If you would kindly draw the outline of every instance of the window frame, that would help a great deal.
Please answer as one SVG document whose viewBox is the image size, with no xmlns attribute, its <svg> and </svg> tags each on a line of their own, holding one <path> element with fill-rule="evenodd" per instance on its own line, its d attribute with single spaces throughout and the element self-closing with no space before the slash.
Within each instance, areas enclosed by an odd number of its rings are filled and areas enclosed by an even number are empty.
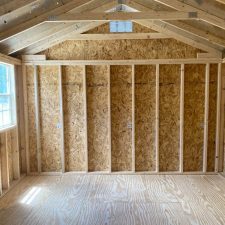
<svg viewBox="0 0 225 225">
<path fill-rule="evenodd" d="M 7 81 L 8 83 L 7 92 L 5 93 L 0 93 L 0 96 L 7 96 L 9 99 L 9 106 L 8 110 L 2 110 L 0 108 L 0 115 L 2 118 L 3 121 L 3 112 L 5 111 L 9 112 L 10 116 L 10 123 L 5 125 L 0 126 L 0 133 L 1 133 L 14 128 L 17 127 L 17 111 L 16 94 L 15 75 L 15 65 L 2 62 L 3 61 L 0 61 L 0 65 L 6 66 Z"/>
<path fill-rule="evenodd" d="M 115 20 L 117 21 L 111 21 L 109 22 L 110 30 L 109 28 L 110 32 L 111 33 L 132 33 L 133 31 L 133 22 L 129 20 L 127 21 Z M 125 26 L 123 27 L 126 28 L 122 31 L 119 30 L 119 24 L 122 23 L 120 24 Z M 131 27 L 131 30 L 128 30 L 127 28 L 127 24 L 125 23 L 129 23 Z M 117 29 L 112 29 L 115 28 Z"/>
</svg>

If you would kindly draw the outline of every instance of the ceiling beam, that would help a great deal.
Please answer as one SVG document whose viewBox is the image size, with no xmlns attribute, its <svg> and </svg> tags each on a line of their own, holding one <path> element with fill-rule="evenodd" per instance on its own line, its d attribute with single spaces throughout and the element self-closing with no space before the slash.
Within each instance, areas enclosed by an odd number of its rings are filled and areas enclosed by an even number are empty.
<svg viewBox="0 0 225 225">
<path fill-rule="evenodd" d="M 31 28 L 46 21 L 52 15 L 58 16 L 72 10 L 74 8 L 79 7 L 83 5 L 92 2 L 89 0 L 71 0 L 71 1 L 61 6 L 49 11 L 44 13 L 37 17 L 35 17 L 32 19 L 25 21 L 25 22 L 11 28 L 7 30 L 0 33 L 0 41 L 6 40 L 7 39 L 13 36 Z"/>
<path fill-rule="evenodd" d="M 56 36 L 65 32 L 65 33 L 72 32 L 76 29 L 76 25 L 72 23 L 54 24 L 45 23 L 30 29 L 27 31 L 10 38 L 0 43 L 0 51 L 5 54 L 9 55 L 19 51 L 27 47 L 37 43 L 44 40 L 47 42 L 47 39 L 52 36 Z M 86 4 L 71 11 L 79 13 L 82 12 L 100 10 L 106 10 L 111 8 L 115 6 L 116 2 L 117 1 L 105 0 L 94 0 L 89 3 L 91 4 Z"/>
<path fill-rule="evenodd" d="M 21 49 L 22 50 L 16 53 L 19 54 L 35 54 L 45 50 L 57 44 L 66 40 L 69 35 L 77 34 L 81 33 L 86 32 L 105 23 L 105 22 L 91 22 L 83 24 L 83 26 L 78 29 L 76 28 L 75 30 L 75 25 L 73 24 L 65 25 L 65 27 L 53 33 L 49 36 L 46 36 L 41 40 L 30 45 L 25 48 Z M 74 12 L 93 11 L 91 12 L 101 11 L 105 11 L 110 9 L 114 7 L 118 4 L 117 1 L 113 0 L 94 0 L 89 4 L 85 6 L 75 9 L 71 10 Z"/>
<path fill-rule="evenodd" d="M 153 29 L 157 31 L 168 35 L 173 36 L 173 38 L 177 40 L 187 44 L 198 49 L 199 49 L 212 53 L 217 56 L 220 57 L 221 57 L 222 53 L 221 50 L 215 48 L 210 45 L 204 44 L 204 42 L 197 39 L 193 39 L 191 38 L 189 33 L 181 30 L 179 30 L 175 27 L 169 24 L 166 24 L 162 21 L 136 21 L 134 22 L 141 24 L 139 25 L 145 26 L 149 28 Z"/>
<path fill-rule="evenodd" d="M 80 24 L 75 31 L 74 27 L 72 30 L 69 26 L 68 28 L 68 32 L 65 31 L 67 30 L 60 31 L 56 33 L 52 36 L 48 37 L 48 38 L 34 44 L 18 52 L 18 54 L 23 55 L 27 55 L 25 54 L 31 55 L 39 53 L 49 48 L 66 40 L 68 36 L 74 34 L 78 34 L 86 32 L 91 29 L 93 29 L 105 23 L 106 22 L 92 22 L 90 23 L 86 23 L 84 26 L 84 23 L 80 23 Z"/>
<path fill-rule="evenodd" d="M 140 24 L 157 31 L 161 33 L 163 33 L 173 37 L 173 38 L 199 49 L 215 54 L 220 56 L 223 49 L 224 48 L 222 48 L 211 43 L 203 38 L 198 37 L 198 36 L 173 25 L 168 21 L 167 22 L 163 21 L 138 21 L 136 22 Z M 134 0 L 131 1 L 127 1 L 126 4 L 129 6 L 141 11 L 151 10 L 148 3 L 144 4 L 140 4 Z"/>
<path fill-rule="evenodd" d="M 156 32 L 154 33 L 132 33 L 110 34 L 72 34 L 67 37 L 67 40 L 124 40 L 141 39 L 159 39 L 172 38 L 167 35 L 160 33 L 156 33 Z"/>
<path fill-rule="evenodd" d="M 209 32 L 209 30 L 205 31 L 195 27 L 183 22 L 177 21 L 171 21 L 170 24 L 175 26 L 183 30 L 196 35 L 197 36 L 201 38 L 203 38 L 208 41 L 212 43 L 220 46 L 224 48 L 225 48 L 225 39 L 222 38 L 218 36 L 216 36 Z"/>
<path fill-rule="evenodd" d="M 0 53 L 0 62 L 8 64 L 19 65 L 21 65 L 21 60 L 10 56 L 5 55 Z"/>
<path fill-rule="evenodd" d="M 66 14 L 59 16 L 55 16 L 49 17 L 48 22 L 70 22 L 91 21 L 101 21 L 122 20 L 189 20 L 198 19 L 198 16 L 196 12 L 169 12 L 161 11 L 155 12 L 149 11 L 151 12 L 122 12 L 100 13 L 89 13 L 91 12 L 84 13 L 70 14 Z"/>
<path fill-rule="evenodd" d="M 219 18 L 218 16 L 211 14 L 209 14 L 210 9 L 209 7 L 208 11 L 205 11 L 199 8 L 194 7 L 188 4 L 184 3 L 186 1 L 172 0 L 153 0 L 159 3 L 163 4 L 172 8 L 176 10 L 183 11 L 197 11 L 199 19 L 200 19 L 223 29 L 225 29 L 225 22 L 224 18 Z"/>
<path fill-rule="evenodd" d="M 217 45 L 224 48 L 225 46 L 225 40 L 223 36 L 225 37 L 225 30 L 222 29 L 214 26 L 206 22 L 202 21 L 194 20 L 196 21 L 191 20 L 193 21 L 169 21 L 166 23 L 171 23 L 169 24 L 173 25 L 198 37 L 206 40 L 213 44 Z M 143 0 L 142 0 L 137 3 L 134 1 L 126 0 L 127 4 L 134 7 L 139 7 L 140 11 L 145 11 L 152 7 L 151 3 L 147 1 Z"/>
<path fill-rule="evenodd" d="M 25 6 L 30 4 L 33 3 L 40 1 L 41 0 L 14 0 L 7 2 L 7 3 L 0 6 L 0 17 L 13 11 L 17 10 L 17 9 L 25 7 Z"/>
</svg>

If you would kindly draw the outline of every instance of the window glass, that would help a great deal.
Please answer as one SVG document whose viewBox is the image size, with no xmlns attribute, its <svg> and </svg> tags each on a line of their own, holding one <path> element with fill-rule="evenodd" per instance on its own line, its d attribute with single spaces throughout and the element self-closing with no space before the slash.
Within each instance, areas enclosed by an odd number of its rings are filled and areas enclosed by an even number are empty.
<svg viewBox="0 0 225 225">
<path fill-rule="evenodd" d="M 132 32 L 133 28 L 133 25 L 131 21 L 110 21 L 110 32 Z"/>
<path fill-rule="evenodd" d="M 0 130 L 5 129 L 12 126 L 16 124 L 16 114 L 15 95 L 14 72 L 14 67 L 11 65 L 0 63 Z"/>
</svg>

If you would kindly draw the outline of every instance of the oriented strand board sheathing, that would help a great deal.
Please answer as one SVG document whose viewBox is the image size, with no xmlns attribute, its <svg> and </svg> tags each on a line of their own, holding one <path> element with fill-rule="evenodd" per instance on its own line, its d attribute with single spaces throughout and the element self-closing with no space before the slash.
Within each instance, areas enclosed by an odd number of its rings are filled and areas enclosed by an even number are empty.
<svg viewBox="0 0 225 225">
<path fill-rule="evenodd" d="M 85 153 L 86 155 L 85 144 L 85 133 L 84 100 L 83 77 L 84 71 L 84 67 L 80 66 L 62 66 L 62 79 L 63 95 L 64 117 L 64 128 L 65 150 L 65 161 L 66 171 L 84 171 L 86 168 Z"/>
<path fill-rule="evenodd" d="M 28 128 L 29 144 L 28 142 L 29 150 L 30 168 L 30 172 L 37 172 L 37 147 L 36 130 L 35 111 L 35 101 L 34 82 L 34 70 L 33 66 L 27 66 L 26 69 L 26 76 L 27 94 L 27 98 L 28 118 Z"/>
<path fill-rule="evenodd" d="M 87 91 L 87 107 L 88 129 L 88 165 L 89 171 L 109 171 L 110 167 L 109 162 L 110 151 L 109 146 L 109 120 L 108 115 L 109 117 L 108 108 L 109 108 L 108 103 L 108 90 L 109 86 L 108 82 L 109 76 L 109 66 L 86 66 Z"/>
<path fill-rule="evenodd" d="M 132 66 L 111 66 L 111 119 L 112 153 L 112 171 L 130 171 L 132 168 L 132 75 Z"/>
<path fill-rule="evenodd" d="M 159 70 L 159 171 L 179 171 L 179 154 L 180 116 L 180 65 L 160 65 Z"/>
<path fill-rule="evenodd" d="M 210 67 L 209 89 L 209 108 L 208 127 L 208 145 L 207 164 L 207 171 L 212 172 L 210 171 L 214 171 L 215 167 L 215 157 L 216 137 L 216 120 L 217 100 L 217 88 L 218 68 L 218 64 L 211 64 Z"/>
<path fill-rule="evenodd" d="M 152 65 L 136 65 L 135 68 L 135 163 L 136 171 L 155 171 L 155 139 L 156 105 L 156 67 Z"/>
<path fill-rule="evenodd" d="M 205 65 L 198 64 L 200 65 L 185 65 L 184 84 L 184 171 L 202 171 L 203 163 L 203 156 L 204 134 L 204 115 L 205 93 Z"/>
<path fill-rule="evenodd" d="M 108 34 L 113 32 L 110 32 L 110 25 L 109 23 L 105 23 L 105 24 L 99 26 L 84 33 L 89 34 Z M 133 22 L 133 29 L 132 33 L 148 33 L 157 32 L 149 28 L 145 27 Z"/>
<path fill-rule="evenodd" d="M 158 39 L 156 40 L 96 40 L 78 41 L 74 40 L 66 41 L 55 46 L 41 53 L 46 55 L 48 59 L 63 60 L 99 60 L 134 59 L 158 59 L 162 58 L 166 59 L 171 58 L 195 58 L 197 54 L 201 51 L 183 43 L 173 39 Z"/>
<path fill-rule="evenodd" d="M 40 118 L 40 126 L 41 156 L 42 170 L 43 172 L 56 171 L 61 171 L 60 145 L 60 124 L 59 126 L 60 118 L 59 95 L 59 74 L 58 76 L 59 68 L 56 66 L 38 66 L 39 96 Z"/>
</svg>

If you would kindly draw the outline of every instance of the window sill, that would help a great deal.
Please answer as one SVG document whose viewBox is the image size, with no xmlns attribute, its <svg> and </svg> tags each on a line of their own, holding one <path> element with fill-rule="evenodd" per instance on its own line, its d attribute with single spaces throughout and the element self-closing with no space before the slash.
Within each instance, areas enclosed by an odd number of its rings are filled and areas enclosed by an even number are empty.
<svg viewBox="0 0 225 225">
<path fill-rule="evenodd" d="M 17 127 L 16 123 L 15 125 L 14 125 L 0 129 L 0 134 L 8 131 L 13 129 Z"/>
</svg>

